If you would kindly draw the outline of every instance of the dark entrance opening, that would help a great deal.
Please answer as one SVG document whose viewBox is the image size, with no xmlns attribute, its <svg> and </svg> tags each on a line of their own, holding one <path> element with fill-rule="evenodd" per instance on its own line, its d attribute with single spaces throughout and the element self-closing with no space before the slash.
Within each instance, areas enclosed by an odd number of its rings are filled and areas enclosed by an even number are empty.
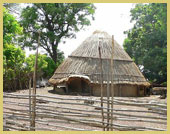
<svg viewBox="0 0 170 134">
<path fill-rule="evenodd" d="M 68 88 L 69 92 L 73 92 L 86 93 L 90 93 L 90 87 L 88 83 L 88 82 L 83 79 L 79 78 L 74 78 L 70 79 L 70 80 L 68 84 Z"/>
</svg>

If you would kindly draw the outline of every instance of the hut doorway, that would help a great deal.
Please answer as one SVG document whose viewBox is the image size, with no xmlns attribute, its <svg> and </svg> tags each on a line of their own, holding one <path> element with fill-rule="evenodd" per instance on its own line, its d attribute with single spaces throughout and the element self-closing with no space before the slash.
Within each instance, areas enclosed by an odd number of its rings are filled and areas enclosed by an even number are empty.
<svg viewBox="0 0 170 134">
<path fill-rule="evenodd" d="M 89 83 L 85 80 L 81 78 L 73 78 L 69 80 L 68 87 L 69 92 L 73 92 L 86 93 L 90 93 L 90 88 Z"/>
</svg>

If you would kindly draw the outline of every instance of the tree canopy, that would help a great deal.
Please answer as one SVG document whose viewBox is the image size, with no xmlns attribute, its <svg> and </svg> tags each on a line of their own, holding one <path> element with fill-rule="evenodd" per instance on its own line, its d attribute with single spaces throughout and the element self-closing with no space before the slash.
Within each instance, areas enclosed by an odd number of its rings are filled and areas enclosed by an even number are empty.
<svg viewBox="0 0 170 134">
<path fill-rule="evenodd" d="M 3 30 L 4 28 L 3 35 L 3 72 L 4 90 L 10 90 L 14 91 L 18 89 L 28 88 L 28 84 L 29 80 L 33 75 L 35 58 L 35 55 L 29 55 L 29 57 L 25 57 L 25 51 L 19 46 L 17 42 L 18 42 L 19 35 L 24 34 L 23 32 L 23 28 L 21 27 L 19 23 L 13 15 L 9 13 L 9 12 L 5 7 L 3 10 Z M 38 71 L 39 77 L 47 78 L 51 77 L 55 70 L 58 65 L 62 62 L 64 58 L 64 53 L 58 50 L 57 49 L 58 55 L 58 61 L 56 64 L 49 56 L 45 55 L 39 54 L 38 59 Z"/>
<path fill-rule="evenodd" d="M 67 38 L 74 38 L 75 36 L 75 32 L 77 32 L 84 28 L 84 26 L 86 26 L 90 25 L 90 18 L 94 19 L 93 15 L 95 11 L 95 8 L 93 4 L 83 3 L 40 3 L 38 4 L 33 4 L 30 6 L 28 6 L 22 11 L 20 24 L 21 23 L 24 29 L 24 37 L 21 38 L 21 43 L 23 47 L 26 46 L 30 48 L 34 49 L 37 42 L 37 38 L 38 34 L 37 31 L 40 30 L 41 32 L 40 42 L 42 48 L 46 50 L 49 55 L 54 61 L 56 64 L 58 60 L 57 56 L 58 56 L 57 52 L 58 44 L 63 41 Z"/>
<path fill-rule="evenodd" d="M 160 84 L 165 82 L 166 84 L 167 78 L 167 4 L 163 3 L 151 3 L 149 4 L 138 4 L 134 7 L 136 8 L 131 9 L 131 21 L 135 22 L 133 28 L 125 32 L 127 35 L 127 37 L 124 42 L 124 47 L 128 54 L 133 58 L 135 62 L 139 67 L 147 79 L 155 83 Z"/>
<path fill-rule="evenodd" d="M 38 77 L 48 78 L 52 76 L 57 66 L 51 58 L 44 54 L 39 54 L 38 56 L 38 60 L 37 71 Z M 31 54 L 30 56 L 25 59 L 25 68 L 27 72 L 28 74 L 29 72 L 29 76 L 33 76 L 34 68 L 35 59 L 35 55 Z M 60 56 L 60 61 L 61 63 L 64 59 L 64 56 L 62 59 Z M 60 64 L 59 62 L 58 64 Z"/>
<path fill-rule="evenodd" d="M 16 39 L 15 37 L 20 34 L 21 34 L 23 29 L 13 15 L 10 14 L 6 8 L 3 8 L 3 43 L 4 45 L 7 44 L 13 43 L 14 39 Z"/>
</svg>

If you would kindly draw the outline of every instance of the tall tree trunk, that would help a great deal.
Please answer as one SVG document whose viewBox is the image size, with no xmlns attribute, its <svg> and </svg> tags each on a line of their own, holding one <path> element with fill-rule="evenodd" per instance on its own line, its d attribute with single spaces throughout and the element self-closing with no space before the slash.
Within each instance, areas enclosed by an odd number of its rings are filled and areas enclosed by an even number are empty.
<svg viewBox="0 0 170 134">
<path fill-rule="evenodd" d="M 57 63 L 57 46 L 59 45 L 56 45 L 52 44 L 52 48 L 53 54 L 52 58 L 55 63 Z"/>
</svg>

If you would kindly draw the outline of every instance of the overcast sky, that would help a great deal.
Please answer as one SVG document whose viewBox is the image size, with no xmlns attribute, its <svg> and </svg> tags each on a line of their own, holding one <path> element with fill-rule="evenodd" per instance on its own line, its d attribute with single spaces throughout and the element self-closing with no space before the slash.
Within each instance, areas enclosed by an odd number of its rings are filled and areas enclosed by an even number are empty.
<svg viewBox="0 0 170 134">
<path fill-rule="evenodd" d="M 58 48 L 64 52 L 65 57 L 67 57 L 69 55 L 88 37 L 96 30 L 104 31 L 110 34 L 110 35 L 114 35 L 114 39 L 121 45 L 123 45 L 123 42 L 126 37 L 126 36 L 123 32 L 131 28 L 132 28 L 133 24 L 131 23 L 130 22 L 131 17 L 130 16 L 130 9 L 135 5 L 131 3 L 95 3 L 96 8 L 97 8 L 94 16 L 96 20 L 92 21 L 91 20 L 91 25 L 85 28 L 86 30 L 81 31 L 76 34 L 76 39 L 67 39 L 65 44 L 59 44 Z M 33 53 L 27 50 L 26 53 L 27 57 L 30 53 Z M 45 53 L 45 51 L 41 50 L 40 51 L 41 53 Z"/>
</svg>

